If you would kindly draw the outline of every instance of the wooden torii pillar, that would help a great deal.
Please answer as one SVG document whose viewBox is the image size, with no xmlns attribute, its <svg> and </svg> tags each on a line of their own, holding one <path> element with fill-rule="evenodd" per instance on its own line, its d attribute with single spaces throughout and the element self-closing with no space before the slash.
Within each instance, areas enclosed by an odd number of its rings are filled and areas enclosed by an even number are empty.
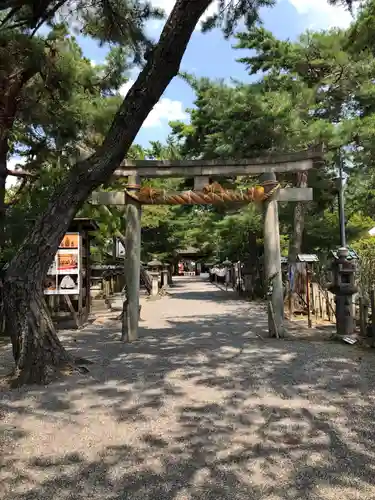
<svg viewBox="0 0 375 500">
<path fill-rule="evenodd" d="M 141 244 L 141 204 L 129 195 L 125 193 L 125 217 L 126 221 L 125 240 L 125 267 L 124 271 L 126 288 L 126 296 L 127 304 L 123 311 L 122 320 L 122 331 L 121 340 L 131 342 L 137 340 L 138 336 L 139 310 L 140 280 Z M 139 191 L 141 179 L 139 175 L 129 176 L 128 185 L 127 189 L 129 193 Z"/>
<path fill-rule="evenodd" d="M 313 200 L 313 192 L 312 188 L 288 188 L 276 191 L 275 194 L 263 202 L 263 226 L 264 248 L 264 273 L 268 296 L 268 323 L 269 333 L 271 337 L 283 337 L 285 333 L 284 328 L 284 298 L 282 278 L 281 259 L 280 236 L 278 208 L 278 202 L 308 202 Z M 262 175 L 261 180 L 267 193 L 267 186 L 271 187 L 276 184 L 276 174 L 271 172 Z"/>
<path fill-rule="evenodd" d="M 321 163 L 322 152 L 310 150 L 286 155 L 278 155 L 246 160 L 154 160 L 124 161 L 120 168 L 113 174 L 115 178 L 128 177 L 129 192 L 138 190 L 141 177 L 155 178 L 166 177 L 182 177 L 195 179 L 195 189 L 200 189 L 211 178 L 221 176 L 235 176 L 261 174 L 261 180 L 267 193 L 267 186 L 276 185 L 276 172 L 291 172 L 306 171 L 312 168 L 316 162 Z M 281 269 L 280 234 L 279 229 L 278 202 L 307 202 L 313 199 L 312 188 L 287 188 L 278 190 L 263 202 L 264 232 L 264 253 L 265 277 L 270 289 L 268 323 L 270 336 L 284 336 L 284 304 Z M 124 317 L 122 332 L 122 340 L 133 341 L 138 338 L 140 276 L 141 222 L 141 204 L 123 192 L 94 192 L 92 196 L 92 203 L 125 207 L 127 225 L 126 230 L 126 245 L 125 272 L 128 298 L 127 313 Z"/>
</svg>

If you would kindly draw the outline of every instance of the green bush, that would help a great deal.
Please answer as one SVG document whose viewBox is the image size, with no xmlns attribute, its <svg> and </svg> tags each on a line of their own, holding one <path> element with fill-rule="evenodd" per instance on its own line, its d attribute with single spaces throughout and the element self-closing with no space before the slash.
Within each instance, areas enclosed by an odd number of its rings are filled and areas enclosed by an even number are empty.
<svg viewBox="0 0 375 500">
<path fill-rule="evenodd" d="M 375 237 L 370 237 L 368 236 L 351 243 L 351 247 L 356 251 L 359 256 L 358 275 L 358 283 L 361 294 L 369 294 L 371 288 L 375 287 Z"/>
</svg>

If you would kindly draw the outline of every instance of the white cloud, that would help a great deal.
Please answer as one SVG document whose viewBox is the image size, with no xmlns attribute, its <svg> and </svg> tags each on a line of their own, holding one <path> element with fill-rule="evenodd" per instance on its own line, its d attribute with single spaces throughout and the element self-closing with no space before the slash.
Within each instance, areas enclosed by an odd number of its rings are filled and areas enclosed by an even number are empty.
<svg viewBox="0 0 375 500">
<path fill-rule="evenodd" d="M 326 29 L 334 27 L 345 28 L 352 22 L 353 18 L 349 11 L 342 6 L 333 6 L 328 3 L 328 0 L 289 0 L 289 3 L 292 4 L 299 13 L 308 17 L 310 23 L 308 27 L 312 29 Z"/>
<path fill-rule="evenodd" d="M 328 0 L 288 0 L 296 9 L 300 14 L 305 15 L 309 18 L 309 28 L 316 29 L 325 29 L 334 27 L 347 28 L 353 19 L 349 11 L 342 6 L 333 6 L 328 3 Z M 167 15 L 170 13 L 175 3 L 175 0 L 152 0 L 153 5 L 164 9 Z M 199 21 L 204 20 L 215 12 L 216 12 L 218 4 L 217 0 L 214 0 Z M 160 27 L 162 23 L 158 22 L 153 23 L 152 27 Z M 200 21 L 196 27 L 198 31 L 200 28 Z M 226 0 L 226 4 L 230 2 Z"/>
<path fill-rule="evenodd" d="M 186 120 L 188 116 L 184 109 L 182 101 L 172 100 L 168 98 L 162 97 L 149 114 L 144 123 L 143 124 L 143 128 L 160 127 L 165 123 L 175 120 Z M 135 81 L 131 80 L 120 87 L 119 92 L 124 98 L 129 90 Z"/>
<path fill-rule="evenodd" d="M 152 0 L 153 7 L 157 7 L 162 8 L 165 12 L 168 17 L 175 3 L 175 0 Z M 204 14 L 201 18 L 199 24 L 198 22 L 195 29 L 198 30 L 200 29 L 200 22 L 206 19 L 211 15 L 217 10 L 217 0 L 214 0 L 209 6 Z M 152 22 L 151 28 L 156 28 L 164 25 L 164 21 Z"/>
<path fill-rule="evenodd" d="M 122 85 L 121 86 L 119 90 L 120 95 L 123 97 L 125 97 L 127 94 L 129 90 L 132 86 L 134 84 L 134 80 L 131 80 L 130 78 L 130 80 Z"/>
</svg>

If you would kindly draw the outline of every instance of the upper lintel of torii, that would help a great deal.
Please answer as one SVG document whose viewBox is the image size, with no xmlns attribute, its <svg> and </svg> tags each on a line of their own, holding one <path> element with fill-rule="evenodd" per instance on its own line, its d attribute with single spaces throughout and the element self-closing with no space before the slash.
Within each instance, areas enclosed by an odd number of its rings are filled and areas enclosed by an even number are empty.
<svg viewBox="0 0 375 500">
<path fill-rule="evenodd" d="M 270 154 L 258 158 L 244 159 L 238 159 L 192 160 L 124 160 L 119 168 L 114 172 L 114 176 L 118 178 L 138 175 L 142 177 L 172 177 L 219 176 L 233 176 L 250 175 L 274 172 L 274 173 L 306 171 L 322 163 L 323 157 L 323 153 L 321 148 L 286 154 Z"/>
</svg>

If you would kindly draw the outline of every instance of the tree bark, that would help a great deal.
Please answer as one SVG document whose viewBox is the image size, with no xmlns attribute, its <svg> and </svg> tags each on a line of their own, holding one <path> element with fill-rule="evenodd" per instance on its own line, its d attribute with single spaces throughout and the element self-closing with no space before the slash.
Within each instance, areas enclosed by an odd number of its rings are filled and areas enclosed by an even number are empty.
<svg viewBox="0 0 375 500">
<path fill-rule="evenodd" d="M 289 262 L 289 275 L 293 277 L 293 285 L 289 290 L 289 314 L 293 315 L 295 309 L 298 303 L 298 294 L 296 293 L 297 271 L 297 256 L 301 253 L 305 219 L 305 203 L 296 203 L 294 208 L 293 223 L 293 231 L 289 247 L 288 264 Z M 307 172 L 297 172 L 297 187 L 303 188 L 307 187 Z"/>
<path fill-rule="evenodd" d="M 4 282 L 4 294 L 5 332 L 9 334 L 12 340 L 13 354 L 16 366 L 13 382 L 18 385 L 25 383 L 48 383 L 60 368 L 74 367 L 75 363 L 71 356 L 64 350 L 58 338 L 47 308 L 42 291 L 36 288 L 32 291 L 32 295 L 25 296 L 25 288 L 23 282 L 17 282 Z"/>
<path fill-rule="evenodd" d="M 4 282 L 6 298 L 5 309 L 7 328 L 11 335 L 17 369 L 20 379 L 24 383 L 43 382 L 42 377 L 47 370 L 40 365 L 47 364 L 54 367 L 67 357 L 61 344 L 56 342 L 45 319 L 42 321 L 45 312 L 39 296 L 43 280 L 58 248 L 59 243 L 70 224 L 75 214 L 93 190 L 107 180 L 123 159 L 147 116 L 159 100 L 172 78 L 178 74 L 180 63 L 190 38 L 199 19 L 211 2 L 210 0 L 178 0 L 175 5 L 164 27 L 159 41 L 133 86 L 129 91 L 117 113 L 102 146 L 89 158 L 76 164 L 55 192 L 47 209 L 39 218 L 8 267 Z M 11 317 L 17 310 L 16 319 Z"/>
</svg>

